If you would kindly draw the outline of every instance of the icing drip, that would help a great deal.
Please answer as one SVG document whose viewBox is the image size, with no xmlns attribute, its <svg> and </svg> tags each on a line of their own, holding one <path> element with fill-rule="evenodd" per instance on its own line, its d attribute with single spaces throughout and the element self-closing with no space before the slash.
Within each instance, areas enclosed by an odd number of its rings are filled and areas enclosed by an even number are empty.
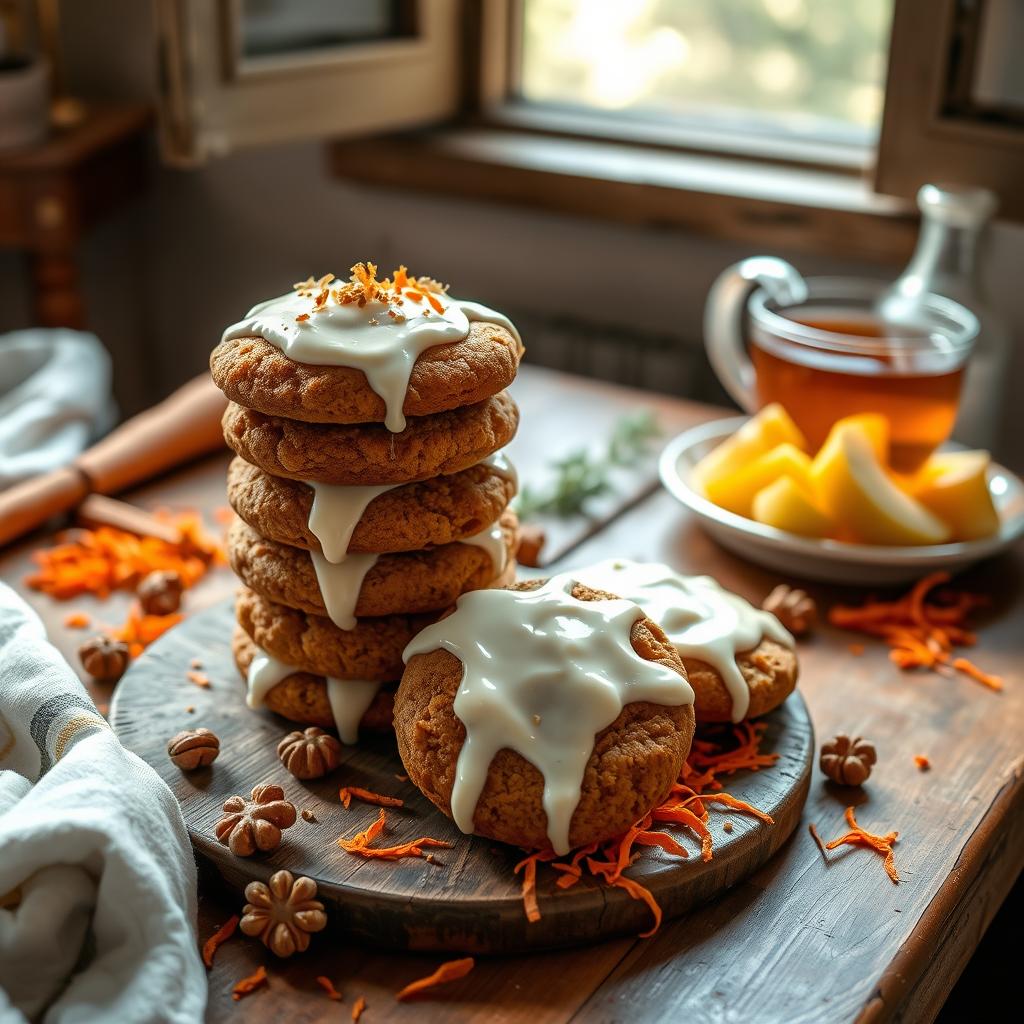
<svg viewBox="0 0 1024 1024">
<path fill-rule="evenodd" d="M 358 742 L 358 726 L 363 716 L 372 703 L 382 684 L 378 682 L 358 680 L 344 680 L 326 678 L 327 694 L 336 728 L 343 743 L 352 744 Z M 247 674 L 247 706 L 254 709 L 264 706 L 266 696 L 271 689 L 286 678 L 300 670 L 259 649 L 250 664 Z"/>
<path fill-rule="evenodd" d="M 505 535 L 500 522 L 496 522 L 489 527 L 477 534 L 469 537 L 462 538 L 459 543 L 476 546 L 485 551 L 490 558 L 494 569 L 495 576 L 500 576 L 505 570 L 508 560 L 508 550 L 505 539 Z"/>
<path fill-rule="evenodd" d="M 661 626 L 682 657 L 695 659 L 709 664 L 722 678 L 732 700 L 732 720 L 737 723 L 744 718 L 749 706 L 749 688 L 736 661 L 736 654 L 754 649 L 765 637 L 792 649 L 794 639 L 772 614 L 755 608 L 742 598 L 723 589 L 716 581 L 706 576 L 682 576 L 663 564 L 634 562 L 627 560 L 610 560 L 575 572 L 580 582 L 636 602 L 650 618 Z"/>
<path fill-rule="evenodd" d="M 514 488 L 518 489 L 518 474 L 516 469 L 502 449 L 494 453 L 481 461 L 481 464 L 489 467 L 493 470 L 500 476 L 512 483 Z"/>
<path fill-rule="evenodd" d="M 355 609 L 364 578 L 376 562 L 378 554 L 357 554 L 346 557 L 342 562 L 331 563 L 319 552 L 311 551 L 310 555 L 315 571 L 320 591 L 328 616 L 334 624 L 343 630 L 353 630 L 356 625 Z"/>
<path fill-rule="evenodd" d="M 334 485 L 313 481 L 305 481 L 313 491 L 314 497 L 308 521 L 308 527 L 320 543 L 325 558 L 332 563 L 339 563 L 345 560 L 353 532 L 366 509 L 375 498 L 399 485 L 354 486 Z"/>
<path fill-rule="evenodd" d="M 557 854 L 568 853 L 570 821 L 579 801 L 584 771 L 592 752 L 596 734 L 613 722 L 627 703 L 643 701 L 672 706 L 693 704 L 693 690 L 677 672 L 639 657 L 630 644 L 631 627 L 642 616 L 638 606 L 626 600 L 579 601 L 570 594 L 576 577 L 563 573 L 533 591 L 481 590 L 462 595 L 453 614 L 420 632 L 403 652 L 406 662 L 415 655 L 445 648 L 463 662 L 463 675 L 453 708 L 465 727 L 466 737 L 459 756 L 451 801 L 453 817 L 462 832 L 473 832 L 473 815 L 493 757 L 502 748 L 512 749 L 536 766 L 544 778 L 543 806 L 547 816 L 549 840 Z"/>
<path fill-rule="evenodd" d="M 222 340 L 258 335 L 281 350 L 288 357 L 301 363 L 350 367 L 363 371 L 370 387 L 386 404 L 385 426 L 394 433 L 405 429 L 403 406 L 413 366 L 421 354 L 430 347 L 466 339 L 471 321 L 491 322 L 506 328 L 520 346 L 522 342 L 515 327 L 504 315 L 476 303 L 439 295 L 442 312 L 438 314 L 425 297 L 404 299 L 401 317 L 389 315 L 393 311 L 384 301 L 339 304 L 332 295 L 314 312 L 314 300 L 296 291 L 255 305 L 244 320 L 227 328 Z"/>
<path fill-rule="evenodd" d="M 327 678 L 327 693 L 336 727 L 342 742 L 346 744 L 354 744 L 358 742 L 358 726 L 363 716 L 372 703 L 382 684 L 378 682 L 361 680 L 343 680 Z"/>
</svg>

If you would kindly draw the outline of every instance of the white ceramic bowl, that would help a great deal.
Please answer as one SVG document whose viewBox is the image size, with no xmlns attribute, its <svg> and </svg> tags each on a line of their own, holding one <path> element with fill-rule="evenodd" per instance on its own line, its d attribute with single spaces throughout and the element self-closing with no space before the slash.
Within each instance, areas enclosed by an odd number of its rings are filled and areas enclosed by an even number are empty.
<svg viewBox="0 0 1024 1024">
<path fill-rule="evenodd" d="M 716 506 L 689 485 L 691 470 L 704 455 L 742 426 L 747 417 L 734 417 L 704 424 L 680 434 L 667 445 L 660 458 L 660 476 L 666 488 L 698 517 L 706 531 L 722 546 L 752 562 L 784 574 L 826 582 L 857 584 L 891 584 L 908 582 L 936 570 L 956 571 L 1008 548 L 1024 531 L 1024 482 L 1014 474 L 993 462 L 989 472 L 989 488 L 1002 522 L 997 534 L 977 541 L 921 546 L 876 546 L 806 538 L 749 520 Z"/>
</svg>

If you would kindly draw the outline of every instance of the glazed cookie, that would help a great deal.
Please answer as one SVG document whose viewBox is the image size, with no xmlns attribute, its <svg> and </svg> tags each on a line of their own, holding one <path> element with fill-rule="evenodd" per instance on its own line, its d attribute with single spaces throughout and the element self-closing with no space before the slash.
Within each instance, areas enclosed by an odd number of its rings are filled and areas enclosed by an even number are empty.
<svg viewBox="0 0 1024 1024">
<path fill-rule="evenodd" d="M 667 797 L 689 751 L 694 729 L 693 699 L 680 660 L 660 627 L 621 601 L 613 613 L 593 608 L 593 615 L 613 614 L 618 637 L 615 660 L 606 658 L 608 650 L 584 625 L 564 634 L 565 648 L 551 647 L 554 616 L 575 616 L 577 604 L 607 601 L 612 596 L 580 585 L 566 576 L 517 584 L 505 591 L 487 591 L 465 596 L 457 609 L 413 643 L 395 701 L 395 725 L 400 754 L 411 780 L 462 829 L 525 848 L 576 847 L 620 835 Z M 559 828 L 544 811 L 546 779 L 541 769 L 508 744 L 517 730 L 498 723 L 498 742 L 483 741 L 484 758 L 493 746 L 500 746 L 490 759 L 475 804 L 470 790 L 469 819 L 460 820 L 455 791 L 465 774 L 460 761 L 468 729 L 455 710 L 457 695 L 473 682 L 474 669 L 439 644 L 461 646 L 462 640 L 488 648 L 488 666 L 504 646 L 508 663 L 494 665 L 488 689 L 506 690 L 513 709 L 510 723 L 533 720 L 532 732 L 540 734 L 549 720 L 549 741 L 557 759 L 574 745 L 564 730 L 587 729 L 590 709 L 599 698 L 587 701 L 587 680 L 603 675 L 612 680 L 619 668 L 631 676 L 624 692 L 664 695 L 673 703 L 626 702 L 612 722 L 593 732 L 593 748 L 582 769 L 578 802 L 568 804 L 567 844 L 552 838 Z M 553 592 L 555 604 L 527 609 L 515 600 L 490 600 L 502 595 L 538 592 L 537 599 Z M 527 621 L 539 613 L 547 639 L 535 649 L 532 638 L 540 621 Z M 588 653 L 596 660 L 577 675 L 568 673 L 571 661 L 586 661 Z M 539 675 L 527 671 L 537 653 L 546 660 L 557 650 L 554 660 L 545 661 Z M 484 712 L 482 729 L 494 722 L 493 707 Z M 474 734 L 474 745 L 480 749 L 481 737 Z"/>
<path fill-rule="evenodd" d="M 772 614 L 755 607 L 738 595 L 725 590 L 710 577 L 682 575 L 664 564 L 615 559 L 578 570 L 578 578 L 588 585 L 612 590 L 637 604 L 662 626 L 681 657 L 695 694 L 695 712 L 698 723 L 738 721 L 768 713 L 781 704 L 797 685 L 798 664 L 793 637 Z"/>
<path fill-rule="evenodd" d="M 389 554 L 350 556 L 336 566 L 307 551 L 263 539 L 250 527 L 237 518 L 228 532 L 227 545 L 231 567 L 246 586 L 269 601 L 328 618 L 344 629 L 351 628 L 353 615 L 360 618 L 444 610 L 453 604 L 461 593 L 490 585 L 514 556 L 518 538 L 518 522 L 514 512 L 507 509 L 499 523 L 488 529 L 480 540 L 494 542 L 494 551 L 480 544 L 458 542 L 422 551 Z"/>
<path fill-rule="evenodd" d="M 394 487 L 370 499 L 356 523 L 346 550 L 351 553 L 412 551 L 450 543 L 479 533 L 487 523 L 495 522 L 517 491 L 514 470 L 497 455 L 457 473 Z M 238 456 L 230 464 L 228 474 L 228 499 L 237 514 L 260 534 L 270 540 L 312 551 L 321 551 L 321 543 L 309 526 L 315 488 L 294 480 L 269 475 Z"/>
<path fill-rule="evenodd" d="M 363 370 L 350 367 L 313 365 L 294 361 L 262 337 L 225 338 L 212 352 L 210 362 L 214 382 L 234 403 L 268 414 L 308 422 L 347 424 L 384 421 L 385 401 L 370 388 Z M 402 411 L 407 417 L 417 417 L 475 404 L 505 389 L 514 380 L 522 352 L 521 344 L 503 327 L 492 322 L 470 323 L 468 336 L 463 340 L 431 347 L 422 352 L 413 367 Z"/>
<path fill-rule="evenodd" d="M 412 419 L 401 433 L 393 433 L 381 424 L 349 425 L 314 424 L 270 416 L 230 403 L 223 419 L 225 441 L 239 456 L 274 476 L 344 485 L 362 485 L 408 483 L 466 469 L 508 444 L 516 433 L 519 410 L 505 391 L 477 404 L 431 416 Z"/>
<path fill-rule="evenodd" d="M 359 620 L 354 630 L 340 630 L 326 617 L 306 613 L 268 601 L 243 586 L 238 592 L 236 603 L 237 620 L 256 645 L 271 655 L 291 665 L 300 665 L 311 672 L 333 678 L 387 681 L 399 678 L 402 672 L 402 651 L 415 634 L 435 620 L 436 616 L 391 616 Z"/>
<path fill-rule="evenodd" d="M 336 727 L 336 717 L 328 696 L 327 680 L 323 675 L 297 670 L 285 676 L 263 695 L 262 702 L 268 709 L 292 721 L 327 729 Z M 358 723 L 358 728 L 375 732 L 391 732 L 393 725 L 393 690 L 386 688 L 391 684 L 382 684 Z M 232 650 L 237 668 L 245 679 L 258 649 L 246 632 L 237 626 L 232 637 Z"/>
</svg>

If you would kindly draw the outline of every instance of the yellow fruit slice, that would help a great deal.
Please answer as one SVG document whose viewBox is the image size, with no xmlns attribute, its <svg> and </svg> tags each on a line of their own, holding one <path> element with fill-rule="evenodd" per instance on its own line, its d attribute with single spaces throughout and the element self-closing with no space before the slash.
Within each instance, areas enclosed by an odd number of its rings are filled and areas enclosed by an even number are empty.
<svg viewBox="0 0 1024 1024">
<path fill-rule="evenodd" d="M 950 526 L 955 539 L 967 541 L 988 537 L 999 530 L 1000 520 L 988 487 L 987 472 L 990 462 L 989 452 L 984 451 L 963 451 L 933 455 L 919 472 L 907 485 L 910 495 Z"/>
<path fill-rule="evenodd" d="M 782 406 L 777 403 L 772 403 L 761 410 L 735 433 L 713 449 L 691 471 L 691 484 L 704 491 L 708 482 L 726 477 L 746 466 L 749 462 L 780 444 L 788 443 L 805 452 L 808 444 L 799 429 Z"/>
<path fill-rule="evenodd" d="M 731 474 L 712 478 L 705 485 L 705 494 L 713 502 L 723 508 L 749 518 L 752 513 L 754 496 L 769 484 L 784 476 L 789 476 L 809 490 L 811 460 L 809 456 L 789 442 L 785 442 L 756 458 L 744 467 Z"/>
<path fill-rule="evenodd" d="M 949 539 L 951 532 L 945 523 L 912 497 L 902 492 L 886 474 L 869 433 L 862 424 L 840 423 L 833 428 L 827 441 L 813 461 L 810 474 L 816 497 L 830 516 L 864 542 L 887 545 L 916 545 L 941 543 Z"/>
<path fill-rule="evenodd" d="M 849 429 L 854 429 L 862 432 L 870 444 L 878 461 L 884 466 L 888 464 L 889 454 L 890 432 L 889 423 L 885 415 L 874 413 L 863 413 L 849 416 L 837 421 L 832 428 L 822 450 L 827 446 L 833 435 L 837 432 Z"/>
<path fill-rule="evenodd" d="M 752 504 L 752 515 L 755 520 L 778 529 L 809 537 L 825 537 L 834 530 L 830 519 L 815 503 L 812 497 L 796 480 L 789 476 L 782 476 L 755 494 Z"/>
</svg>

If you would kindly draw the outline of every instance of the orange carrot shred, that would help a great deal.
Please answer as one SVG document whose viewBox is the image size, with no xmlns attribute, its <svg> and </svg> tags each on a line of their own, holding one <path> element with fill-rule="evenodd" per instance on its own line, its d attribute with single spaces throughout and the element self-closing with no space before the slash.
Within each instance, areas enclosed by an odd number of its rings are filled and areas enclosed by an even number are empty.
<svg viewBox="0 0 1024 1024">
<path fill-rule="evenodd" d="M 920 771 L 928 771 L 931 767 L 930 759 L 925 755 L 919 754 L 914 756 L 913 761 Z"/>
<path fill-rule="evenodd" d="M 471 957 L 444 962 L 429 976 L 413 981 L 397 992 L 395 998 L 400 1002 L 438 985 L 459 979 L 468 975 L 475 965 L 475 960 Z"/>
<path fill-rule="evenodd" d="M 988 602 L 980 596 L 954 591 L 945 587 L 930 601 L 932 593 L 951 579 L 947 572 L 935 572 L 918 581 L 907 595 L 895 601 L 870 600 L 858 607 L 836 605 L 829 611 L 829 620 L 834 625 L 880 638 L 890 647 L 889 659 L 902 670 L 924 668 L 949 676 L 949 666 L 995 691 L 1003 689 L 1003 679 L 985 672 L 963 657 L 951 657 L 955 646 L 973 646 L 977 637 L 964 627 L 965 618 L 977 607 Z M 850 646 L 852 654 L 863 653 L 863 645 Z"/>
<path fill-rule="evenodd" d="M 826 847 L 818 832 L 814 823 L 809 823 L 808 828 L 810 835 L 818 847 L 824 859 L 827 861 Z"/>
<path fill-rule="evenodd" d="M 250 975 L 239 980 L 232 989 L 232 999 L 238 1001 L 262 986 L 267 985 L 267 973 L 265 967 L 261 965 Z"/>
<path fill-rule="evenodd" d="M 348 809 L 353 798 L 369 803 L 385 807 L 404 807 L 404 801 L 399 798 L 387 796 L 357 787 L 342 787 L 339 791 L 339 796 L 344 807 Z"/>
<path fill-rule="evenodd" d="M 203 962 L 208 969 L 212 967 L 215 954 L 219 946 L 233 935 L 239 923 L 239 915 L 234 915 L 213 933 L 203 946 L 202 953 Z"/>
<path fill-rule="evenodd" d="M 542 851 L 531 854 L 515 865 L 512 873 L 517 874 L 523 869 L 522 896 L 526 916 L 529 923 L 534 923 L 541 918 L 536 891 L 536 868 L 538 860 L 545 859 L 551 859 L 553 855 L 546 851 Z"/>
<path fill-rule="evenodd" d="M 856 821 L 853 806 L 846 808 L 845 817 L 851 831 L 825 845 L 825 849 L 831 851 L 842 845 L 860 845 L 874 850 L 884 856 L 884 866 L 887 873 L 894 884 L 898 884 L 900 880 L 895 864 L 892 846 L 898 839 L 898 832 L 891 832 L 884 836 L 879 836 L 868 832 L 861 828 Z"/>
<path fill-rule="evenodd" d="M 393 860 L 408 857 L 424 857 L 424 848 L 451 848 L 451 843 L 427 837 L 422 837 L 407 843 L 389 847 L 371 847 L 369 844 L 382 833 L 385 823 L 385 811 L 382 806 L 378 819 L 363 831 L 358 833 L 352 839 L 338 838 L 337 845 L 348 853 L 370 859 L 384 859 Z"/>
<path fill-rule="evenodd" d="M 335 987 L 331 980 L 325 976 L 317 976 L 315 980 L 324 990 L 328 998 L 332 1000 L 339 1001 L 342 999 L 342 995 Z"/>
<path fill-rule="evenodd" d="M 211 684 L 209 679 L 204 673 L 193 670 L 191 670 L 186 673 L 186 677 L 189 681 L 202 688 L 209 688 Z"/>
<path fill-rule="evenodd" d="M 358 1022 L 360 1019 L 367 1006 L 365 998 L 363 996 L 359 996 L 353 1005 L 351 1013 L 351 1018 L 353 1022 Z"/>
<path fill-rule="evenodd" d="M 73 629 L 84 629 L 89 627 L 91 623 L 90 616 L 82 612 L 73 612 L 66 616 L 63 623 L 66 628 Z"/>
</svg>

